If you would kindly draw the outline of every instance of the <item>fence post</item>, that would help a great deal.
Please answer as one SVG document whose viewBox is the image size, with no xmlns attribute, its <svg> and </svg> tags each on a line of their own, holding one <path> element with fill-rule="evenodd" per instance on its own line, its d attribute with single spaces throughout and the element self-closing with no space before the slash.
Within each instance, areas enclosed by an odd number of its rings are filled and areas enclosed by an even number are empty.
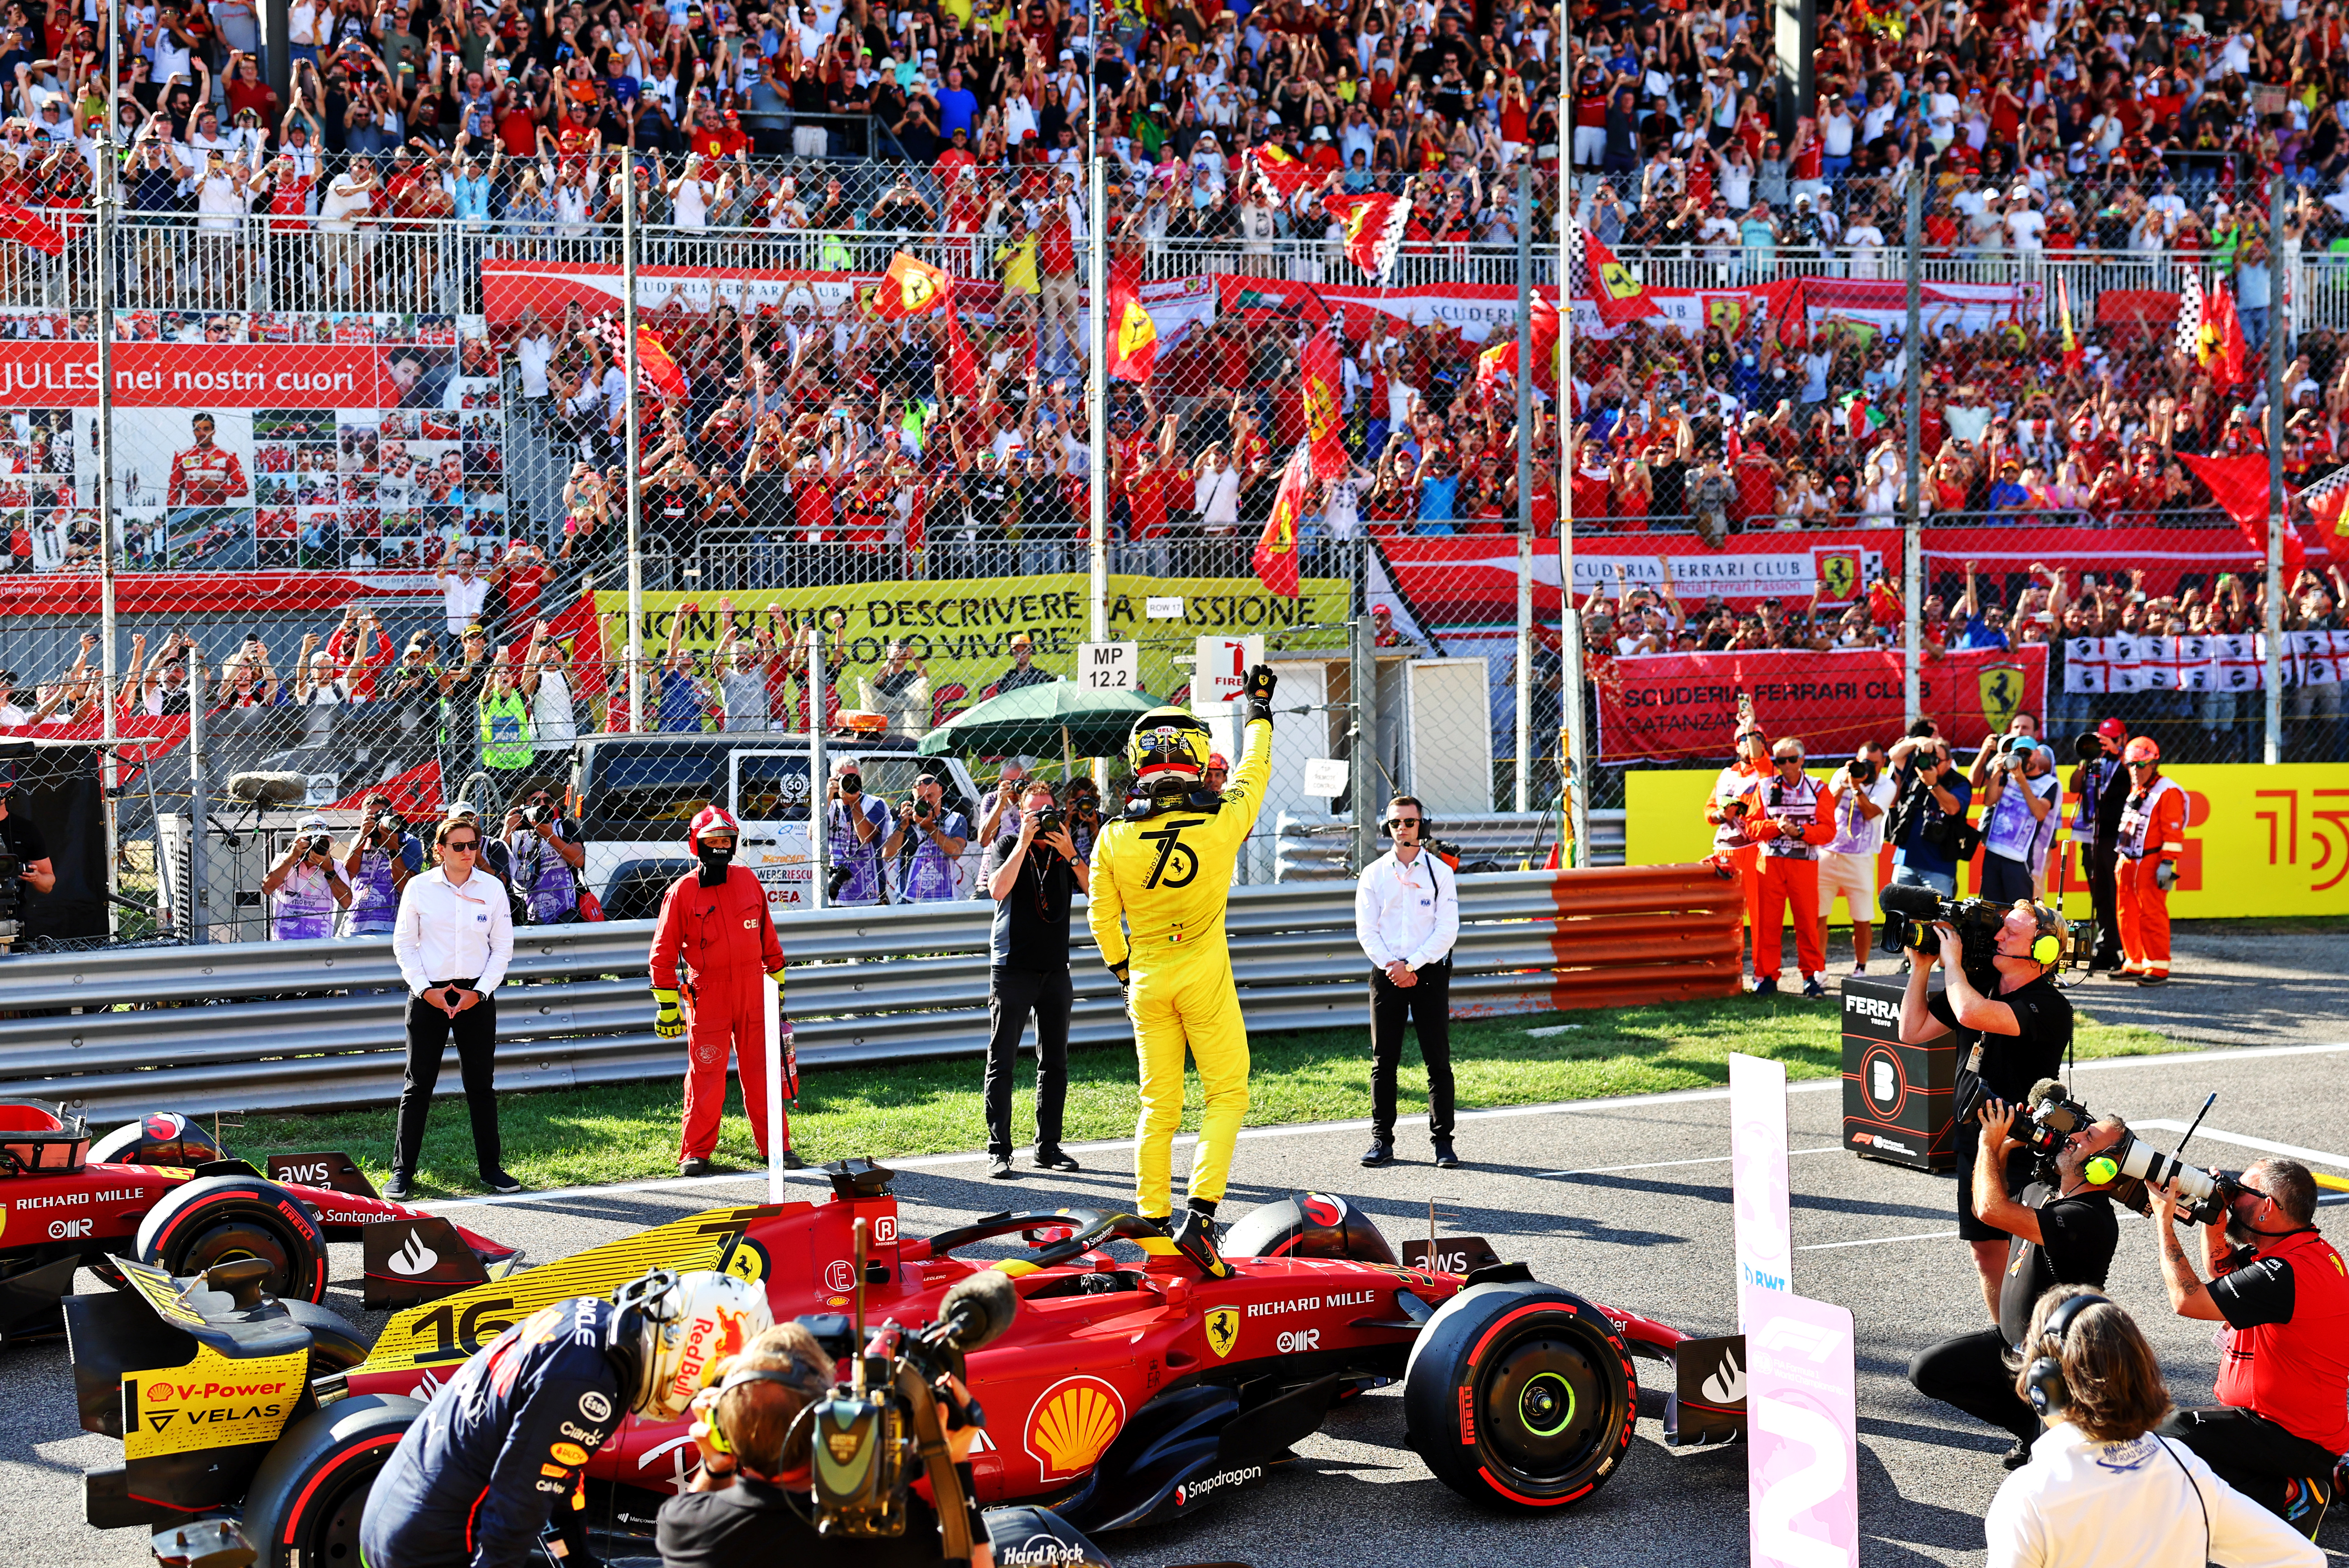
<svg viewBox="0 0 2349 1568">
<path fill-rule="evenodd" d="M 1920 295 L 1922 177 L 1912 160 L 1907 188 L 1904 246 L 1906 253 L 1906 318 L 1904 329 L 1905 508 L 1902 580 L 1902 647 L 1904 728 L 1922 715 L 1921 674 L 1921 608 L 1923 587 L 1921 559 L 1921 389 Z"/>
<path fill-rule="evenodd" d="M 1353 822 L 1351 871 L 1357 877 L 1376 856 L 1373 820 L 1377 814 L 1377 685 L 1373 624 L 1368 614 L 1359 615 L 1350 621 L 1349 691 L 1352 720 L 1349 748 L 1350 784 Z"/>
<path fill-rule="evenodd" d="M 1570 856 L 1561 853 L 1560 867 L 1587 862 L 1588 837 L 1588 749 L 1583 710 L 1585 676 L 1581 623 L 1575 600 L 1573 488 L 1575 467 L 1572 349 L 1572 305 L 1578 292 L 1572 264 L 1576 222 L 1568 190 L 1561 189 L 1558 319 L 1560 371 L 1556 410 L 1559 424 L 1558 526 L 1557 547 L 1561 603 L 1560 631 L 1562 674 L 1560 786 L 1573 840 Z M 1561 115 L 1561 171 L 1570 154 L 1570 117 Z"/>
<path fill-rule="evenodd" d="M 1531 757 L 1530 669 L 1532 607 L 1532 207 L 1531 186 L 1532 160 L 1528 157 L 1518 165 L 1516 190 L 1516 223 L 1518 286 L 1517 322 L 1518 344 L 1516 394 L 1516 474 L 1518 510 L 1514 810 L 1522 813 L 1529 809 Z"/>
<path fill-rule="evenodd" d="M 204 831 L 207 820 L 208 786 L 204 755 L 204 721 L 209 701 L 210 670 L 198 644 L 191 643 L 187 652 L 190 663 L 189 744 L 189 843 L 187 879 L 174 912 L 182 926 L 183 940 L 193 946 L 208 942 L 204 897 L 205 878 Z M 163 864 L 163 842 L 159 822 L 154 830 L 158 894 L 168 885 L 169 870 Z"/>
<path fill-rule="evenodd" d="M 98 378 L 95 437 L 99 529 L 99 596 L 101 691 L 99 776 L 105 803 L 106 890 L 110 895 L 119 892 L 117 815 L 109 781 L 115 770 L 118 736 L 117 556 L 121 542 L 113 489 L 113 371 L 114 311 L 117 285 L 116 230 L 119 221 L 119 163 L 115 150 L 120 30 L 119 0 L 109 0 L 109 88 L 107 123 L 98 134 L 93 234 L 97 246 L 98 298 L 96 314 Z M 107 914 L 109 934 L 119 930 L 119 906 L 109 898 Z M 171 536 L 167 524 L 162 535 L 167 565 Z"/>
<path fill-rule="evenodd" d="M 810 775 L 811 907 L 821 910 L 829 904 L 829 772 L 825 711 L 829 684 L 823 639 L 822 614 L 817 612 L 804 633 L 808 643 L 806 698 L 809 707 Z"/>
<path fill-rule="evenodd" d="M 2283 760 L 2282 666 L 2284 532 L 2288 524 L 2282 472 L 2283 414 L 2282 397 L 2286 320 L 2282 242 L 2287 182 L 2280 175 L 2271 176 L 2270 302 L 2266 347 L 2267 444 L 2270 489 L 2266 553 L 2263 670 L 2265 701 L 2263 761 L 2271 766 Z"/>
<path fill-rule="evenodd" d="M 644 732 L 643 578 L 640 531 L 641 499 L 637 373 L 636 266 L 637 242 L 633 130 L 622 167 L 622 306 L 625 376 L 625 514 L 626 562 L 627 631 L 623 647 L 627 664 L 626 682 L 630 733 Z"/>
</svg>

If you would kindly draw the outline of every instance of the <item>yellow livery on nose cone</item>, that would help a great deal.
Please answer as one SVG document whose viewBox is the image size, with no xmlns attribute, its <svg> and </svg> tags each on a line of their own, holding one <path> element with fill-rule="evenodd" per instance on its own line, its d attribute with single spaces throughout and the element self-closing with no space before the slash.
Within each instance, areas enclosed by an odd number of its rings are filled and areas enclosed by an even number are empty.
<svg viewBox="0 0 2349 1568">
<path fill-rule="evenodd" d="M 1137 1212 L 1153 1220 L 1171 1217 L 1171 1146 L 1181 1123 L 1185 1049 L 1197 1064 L 1206 1102 L 1188 1191 L 1192 1199 L 1220 1200 L 1247 1103 L 1248 1049 L 1225 936 L 1226 908 L 1237 855 L 1261 810 L 1269 776 L 1272 728 L 1268 705 L 1274 678 L 1262 665 L 1250 672 L 1250 711 L 1242 753 L 1220 798 L 1205 794 L 1197 787 L 1209 754 L 1207 728 L 1182 709 L 1158 708 L 1137 720 L 1127 749 L 1139 792 L 1123 817 L 1103 827 L 1091 866 L 1090 925 L 1107 964 L 1126 986 L 1139 1065 L 1136 1179 Z"/>
</svg>

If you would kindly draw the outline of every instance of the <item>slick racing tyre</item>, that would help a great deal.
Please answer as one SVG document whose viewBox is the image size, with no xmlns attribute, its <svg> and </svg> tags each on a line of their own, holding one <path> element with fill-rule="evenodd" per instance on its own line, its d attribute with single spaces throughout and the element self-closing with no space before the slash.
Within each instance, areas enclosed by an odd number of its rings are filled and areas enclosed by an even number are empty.
<svg viewBox="0 0 2349 1568">
<path fill-rule="evenodd" d="M 243 1512 L 244 1532 L 257 1552 L 255 1568 L 360 1568 L 359 1528 L 368 1491 L 401 1437 L 425 1409 L 423 1402 L 399 1396 L 355 1396 L 319 1409 L 290 1427 L 269 1451 L 250 1485 Z"/>
<path fill-rule="evenodd" d="M 1561 1508 L 1582 1501 L 1614 1473 L 1632 1438 L 1638 1389 L 1628 1351 L 1612 1324 L 1596 1307 L 1566 1291 L 1537 1283 L 1487 1283 L 1463 1291 L 1437 1312 L 1419 1335 L 1406 1369 L 1404 1397 L 1408 1440 L 1439 1479 L 1469 1501 L 1508 1511 Z"/>
<path fill-rule="evenodd" d="M 271 1271 L 263 1287 L 266 1294 L 316 1303 L 324 1299 L 327 1280 L 327 1241 L 311 1211 L 275 1184 L 252 1176 L 223 1176 L 191 1181 L 169 1194 L 145 1216 L 137 1236 L 137 1259 L 182 1278 L 199 1273 L 218 1263 L 257 1258 L 268 1262 Z"/>
<path fill-rule="evenodd" d="M 370 1344 L 355 1326 L 330 1307 L 295 1298 L 280 1298 L 280 1304 L 293 1320 L 310 1331 L 312 1341 L 307 1378 L 312 1379 L 348 1370 L 367 1359 Z"/>
</svg>

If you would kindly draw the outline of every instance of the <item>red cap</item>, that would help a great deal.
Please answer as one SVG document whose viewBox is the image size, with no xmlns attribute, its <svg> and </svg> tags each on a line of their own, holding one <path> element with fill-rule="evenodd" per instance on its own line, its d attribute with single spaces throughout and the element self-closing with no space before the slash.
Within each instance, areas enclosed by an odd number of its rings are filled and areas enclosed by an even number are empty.
<svg viewBox="0 0 2349 1568">
<path fill-rule="evenodd" d="M 2138 736 L 2129 742 L 2124 753 L 2124 759 L 2128 762 L 2158 762 L 2161 754 L 2158 742 L 2150 736 Z"/>
<path fill-rule="evenodd" d="M 2102 738 L 2117 742 L 2125 742 L 2128 736 L 2126 723 L 2117 717 L 2107 717 L 2099 722 L 2095 732 Z"/>
<path fill-rule="evenodd" d="M 1221 753 L 1211 753 L 1206 764 L 1207 768 L 1228 770 L 1230 765 L 1227 759 Z"/>
</svg>

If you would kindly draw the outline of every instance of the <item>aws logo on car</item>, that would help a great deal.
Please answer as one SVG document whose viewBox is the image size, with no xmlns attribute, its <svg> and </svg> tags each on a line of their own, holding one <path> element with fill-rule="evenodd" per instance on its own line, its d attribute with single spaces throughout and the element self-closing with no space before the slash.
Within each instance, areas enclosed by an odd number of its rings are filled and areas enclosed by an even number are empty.
<svg viewBox="0 0 2349 1568">
<path fill-rule="evenodd" d="M 1043 1480 L 1071 1479 L 1089 1470 L 1121 1429 L 1127 1416 L 1123 1397 L 1115 1387 L 1099 1377 L 1079 1375 L 1052 1385 L 1035 1401 L 1023 1426 L 1023 1446 L 1039 1463 Z"/>
</svg>

